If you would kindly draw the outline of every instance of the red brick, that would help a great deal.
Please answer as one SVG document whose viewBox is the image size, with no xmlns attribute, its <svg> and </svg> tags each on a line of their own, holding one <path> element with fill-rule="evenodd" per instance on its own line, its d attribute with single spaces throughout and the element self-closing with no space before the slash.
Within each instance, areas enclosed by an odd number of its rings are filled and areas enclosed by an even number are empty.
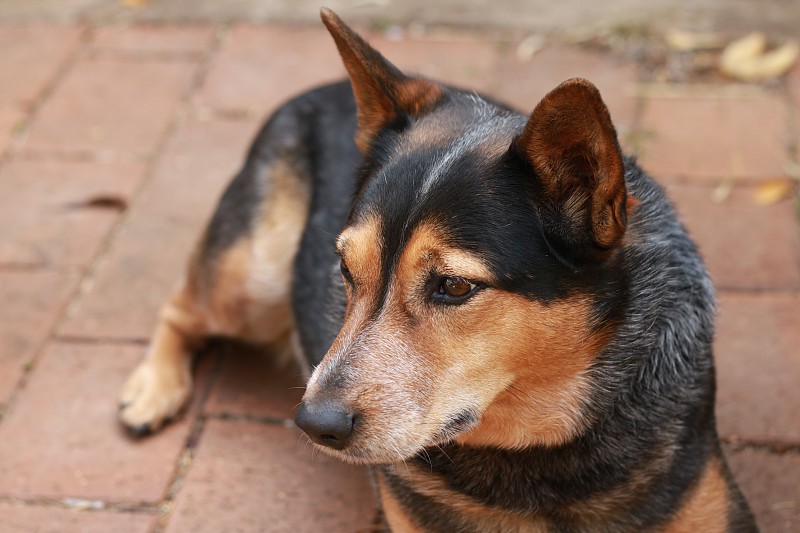
<svg viewBox="0 0 800 533">
<path fill-rule="evenodd" d="M 800 63 L 796 63 L 788 77 L 788 92 L 792 107 L 793 129 L 792 132 L 794 144 L 795 158 L 800 157 Z M 796 163 L 800 161 L 795 161 Z"/>
<path fill-rule="evenodd" d="M 0 272 L 0 353 L 0 404 L 5 403 L 25 370 L 25 366 L 32 361 L 66 306 L 69 298 L 77 288 L 78 278 L 73 275 L 49 272 Z"/>
<path fill-rule="evenodd" d="M 146 185 L 132 208 L 132 212 L 95 279 L 91 291 L 78 302 L 74 315 L 65 324 L 61 334 L 90 337 L 148 338 L 155 323 L 157 311 L 185 270 L 189 255 L 222 190 L 240 166 L 257 124 L 251 121 L 190 121 L 182 124 L 161 157 L 154 176 Z"/>
<path fill-rule="evenodd" d="M 370 43 L 377 49 L 391 62 L 406 72 L 421 75 L 468 89 L 485 91 L 491 89 L 492 75 L 497 59 L 496 43 L 492 42 L 465 38 L 454 40 L 410 39 L 390 40 L 380 36 L 376 36 L 370 39 Z"/>
<path fill-rule="evenodd" d="M 315 85 L 345 77 L 345 72 L 330 36 L 322 29 L 283 28 L 271 26 L 236 25 L 233 29 L 210 70 L 198 97 L 199 103 L 214 108 L 251 111 L 260 114 L 273 109 L 283 101 Z"/>
<path fill-rule="evenodd" d="M 373 491 L 363 470 L 328 459 L 318 452 L 313 453 L 298 430 L 292 428 L 211 420 L 207 424 L 190 471 L 176 502 L 175 510 L 167 528 L 167 532 L 261 531 L 267 529 L 273 533 L 304 531 L 346 532 L 369 531 L 376 507 Z"/>
<path fill-rule="evenodd" d="M 63 63 L 75 49 L 79 41 L 80 31 L 77 27 L 65 25 L 59 26 L 54 25 L 33 24 L 29 25 L 0 25 L 0 72 L 4 73 L 0 89 L 0 105 L 16 105 L 29 106 L 40 96 L 47 85 L 54 77 Z"/>
<path fill-rule="evenodd" d="M 733 98 L 718 94 L 712 94 L 707 97 L 650 97 L 646 99 L 642 127 L 648 138 L 641 158 L 643 166 L 656 175 L 666 178 L 689 178 L 713 183 L 725 178 L 756 180 L 783 177 L 788 156 L 786 149 L 787 137 L 786 107 L 783 100 L 776 96 L 766 96 L 750 98 Z"/>
<path fill-rule="evenodd" d="M 120 52 L 135 54 L 145 53 L 198 54 L 207 50 L 211 45 L 215 31 L 212 26 L 163 26 L 138 25 L 134 26 L 105 26 L 97 28 L 94 32 L 90 45 L 91 49 L 96 50 Z"/>
<path fill-rule="evenodd" d="M 106 501 L 157 502 L 163 497 L 189 430 L 191 413 L 156 435 L 137 442 L 128 438 L 117 421 L 117 394 L 127 376 L 143 355 L 144 347 L 94 344 L 54 344 L 49 347 L 27 386 L 0 427 L 0 496 L 27 498 L 58 498 L 71 497 Z M 208 368 L 207 364 L 198 369 L 199 382 L 204 383 Z M 197 412 L 197 401 L 190 413 Z"/>
<path fill-rule="evenodd" d="M 113 531 L 124 531 L 128 533 L 145 533 L 151 531 L 155 523 L 155 517 L 137 514 L 96 511 L 89 512 L 47 507 L 16 506 L 12 504 L 0 504 L 0 530 L 6 533 L 105 533 Z"/>
<path fill-rule="evenodd" d="M 553 45 L 537 53 L 528 61 L 520 61 L 515 54 L 509 53 L 504 57 L 495 76 L 492 92 L 508 103 L 529 114 L 544 95 L 568 78 L 581 77 L 588 79 L 598 87 L 617 127 L 622 138 L 633 125 L 636 111 L 636 70 L 633 64 L 620 62 L 606 55 L 571 47 Z"/>
<path fill-rule="evenodd" d="M 794 67 L 791 71 L 788 77 L 788 83 L 789 95 L 797 113 L 800 113 L 800 63 L 796 63 Z"/>
<path fill-rule="evenodd" d="M 237 345 L 228 345 L 223 358 L 221 373 L 214 386 L 205 408 L 207 413 L 214 414 L 244 415 L 258 417 L 269 417 L 279 419 L 287 419 L 293 417 L 293 410 L 301 401 L 305 383 L 299 369 L 296 365 L 273 353 Z"/>
<path fill-rule="evenodd" d="M 797 420 L 800 409 L 800 391 L 797 386 L 800 364 L 800 295 L 791 293 L 743 294 L 722 292 L 720 296 L 720 307 L 715 348 L 718 379 L 717 412 L 720 433 L 727 437 L 761 442 L 777 441 L 800 445 L 800 425 Z"/>
<path fill-rule="evenodd" d="M 0 263 L 35 265 L 87 265 L 94 257 L 108 232 L 119 217 L 119 208 L 87 207 L 86 203 L 93 199 L 109 198 L 127 202 L 144 173 L 144 166 L 139 164 L 101 164 L 78 162 L 28 161 L 17 158 L 0 171 Z"/>
<path fill-rule="evenodd" d="M 80 18 L 82 13 L 97 4 L 95 0 L 37 0 L 32 2 L 27 0 L 12 0 L 2 2 L 2 19 L 10 22 L 40 20 L 63 21 Z"/>
<path fill-rule="evenodd" d="M 727 453 L 728 462 L 739 485 L 754 512 L 761 531 L 772 533 L 788 533 L 800 531 L 800 455 L 793 453 L 778 455 L 758 450 L 745 449 L 737 452 Z"/>
<path fill-rule="evenodd" d="M 163 62 L 142 59 L 134 61 L 97 58 L 77 62 L 61 82 L 55 92 L 45 104 L 31 126 L 26 148 L 38 152 L 44 151 L 115 152 L 124 154 L 147 155 L 152 151 L 168 124 L 172 121 L 178 102 L 187 90 L 197 67 L 195 62 Z"/>
<path fill-rule="evenodd" d="M 755 187 L 737 186 L 725 201 L 716 204 L 712 199 L 713 188 L 696 185 L 674 185 L 668 186 L 668 192 L 677 204 L 682 219 L 699 245 L 716 285 L 722 288 L 795 288 L 800 286 L 800 244 L 796 219 L 792 203 L 788 201 L 768 206 L 758 206 L 754 201 Z"/>
</svg>

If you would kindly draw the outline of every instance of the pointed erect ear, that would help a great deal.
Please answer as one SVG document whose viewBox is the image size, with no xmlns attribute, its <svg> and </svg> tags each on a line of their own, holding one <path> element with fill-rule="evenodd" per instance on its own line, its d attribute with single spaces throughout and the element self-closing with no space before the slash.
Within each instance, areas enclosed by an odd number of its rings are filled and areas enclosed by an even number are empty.
<svg viewBox="0 0 800 533">
<path fill-rule="evenodd" d="M 604 259 L 619 245 L 626 229 L 628 205 L 622 157 L 616 134 L 607 109 L 596 87 L 586 80 L 576 78 L 564 82 L 544 97 L 534 110 L 522 134 L 515 142 L 515 149 L 533 168 L 535 175 L 532 197 L 541 217 L 546 236 L 558 253 L 566 258 L 579 261 Z"/>
<path fill-rule="evenodd" d="M 337 15 L 327 8 L 321 8 L 321 18 L 334 40 L 350 77 L 355 97 L 358 117 L 358 130 L 356 136 L 356 143 L 362 153 L 366 153 L 372 140 L 386 126 L 410 116 L 416 116 L 433 107 L 443 94 L 441 86 L 428 80 L 406 76 L 346 25 Z"/>
</svg>

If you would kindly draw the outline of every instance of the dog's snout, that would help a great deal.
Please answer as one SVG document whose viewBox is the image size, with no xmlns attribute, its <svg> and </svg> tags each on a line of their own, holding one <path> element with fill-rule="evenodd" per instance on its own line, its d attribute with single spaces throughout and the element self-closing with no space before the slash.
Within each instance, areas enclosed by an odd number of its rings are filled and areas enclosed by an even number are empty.
<svg viewBox="0 0 800 533">
<path fill-rule="evenodd" d="M 329 402 L 319 403 L 303 401 L 295 416 L 295 422 L 315 443 L 338 450 L 343 450 L 349 443 L 353 432 L 355 415 L 343 406 Z"/>
</svg>

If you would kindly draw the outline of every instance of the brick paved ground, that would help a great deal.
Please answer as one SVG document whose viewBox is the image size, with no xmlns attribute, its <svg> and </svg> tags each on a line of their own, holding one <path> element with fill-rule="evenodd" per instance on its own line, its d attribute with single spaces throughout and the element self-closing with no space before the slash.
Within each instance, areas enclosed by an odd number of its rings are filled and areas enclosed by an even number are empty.
<svg viewBox="0 0 800 533">
<path fill-rule="evenodd" d="M 182 269 L 189 248 L 264 114 L 294 91 L 344 74 L 330 42 L 321 29 L 255 25 L 141 26 L 0 25 L 0 424 L 0 531 L 369 531 L 376 505 L 364 473 L 312 454 L 287 419 L 298 398 L 296 369 L 276 367 L 248 348 L 215 344 L 198 363 L 198 390 L 188 414 L 157 436 L 140 442 L 129 440 L 115 424 L 115 395 L 125 376 L 142 355 L 158 306 Z M 753 201 L 759 182 L 784 176 L 800 134 L 800 68 L 771 88 L 657 86 L 643 82 L 644 69 L 606 54 L 554 42 L 526 62 L 515 56 L 516 44 L 450 32 L 399 43 L 374 34 L 374 40 L 401 66 L 487 91 L 529 110 L 548 88 L 577 73 L 596 81 L 605 94 L 626 143 L 668 187 L 707 258 L 720 293 L 717 350 L 719 374 L 719 426 L 731 464 L 765 532 L 800 531 L 800 253 L 795 204 L 791 199 L 763 207 Z M 718 193 L 732 184 L 734 188 L 722 202 Z"/>
</svg>

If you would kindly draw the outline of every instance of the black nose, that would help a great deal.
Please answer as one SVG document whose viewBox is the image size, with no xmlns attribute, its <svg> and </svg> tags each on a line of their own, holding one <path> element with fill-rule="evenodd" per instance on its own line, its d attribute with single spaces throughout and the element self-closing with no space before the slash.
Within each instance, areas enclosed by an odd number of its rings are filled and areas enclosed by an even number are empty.
<svg viewBox="0 0 800 533">
<path fill-rule="evenodd" d="M 316 443 L 338 450 L 345 448 L 349 443 L 353 432 L 354 422 L 354 414 L 345 410 L 342 406 L 328 402 L 319 403 L 303 401 L 295 416 L 295 423 Z"/>
</svg>

